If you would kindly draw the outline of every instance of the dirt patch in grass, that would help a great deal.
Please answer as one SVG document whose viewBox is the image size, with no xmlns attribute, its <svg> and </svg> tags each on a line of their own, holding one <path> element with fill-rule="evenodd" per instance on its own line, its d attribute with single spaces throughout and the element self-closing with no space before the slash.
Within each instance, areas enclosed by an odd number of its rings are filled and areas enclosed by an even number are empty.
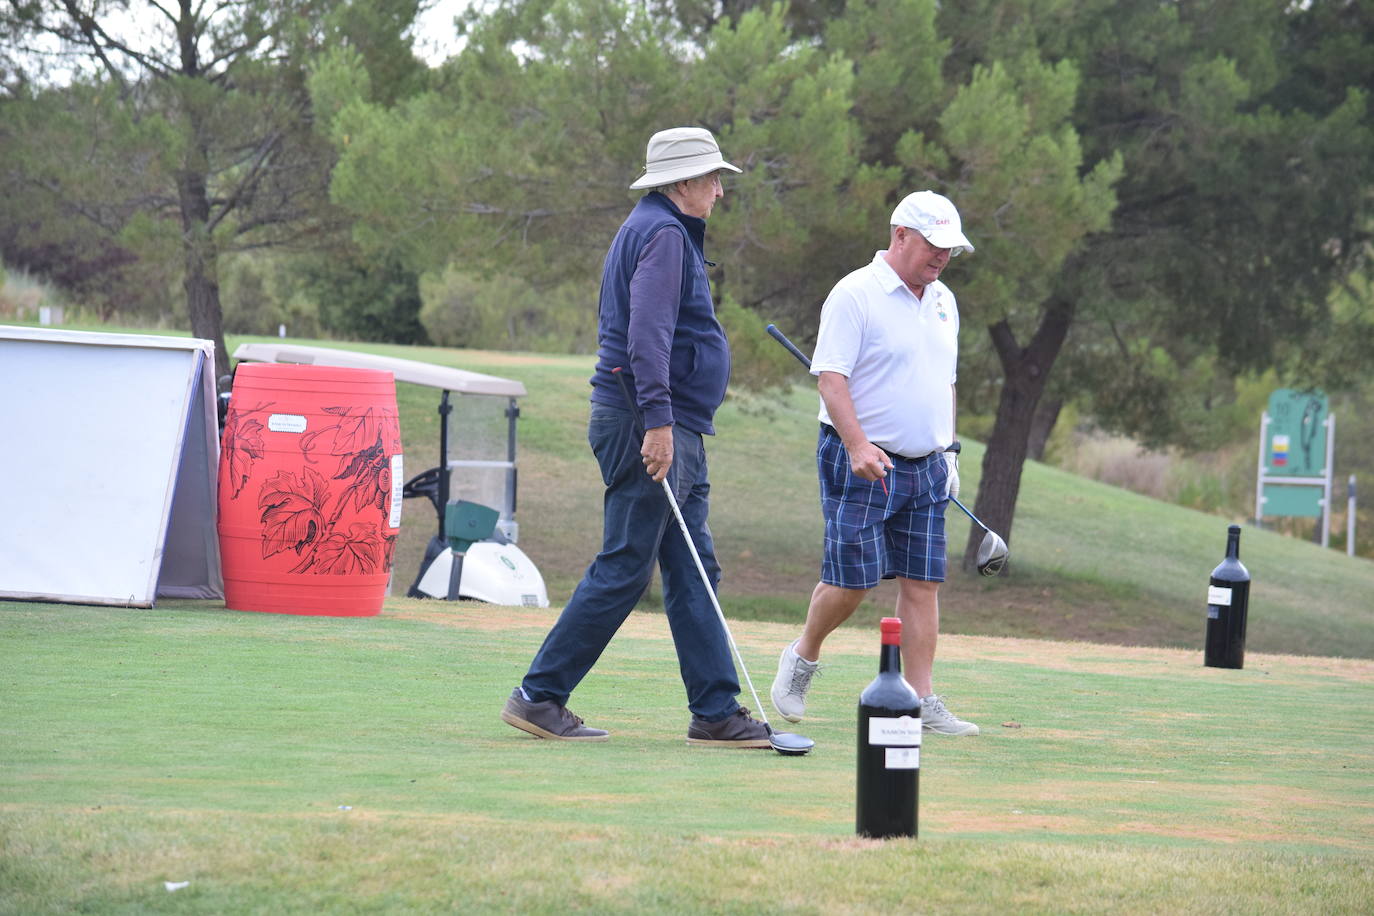
<svg viewBox="0 0 1374 916">
<path fill-rule="evenodd" d="M 1224 669 L 1203 669 L 1200 650 L 1132 646 L 1128 657 L 1114 651 L 1107 645 L 1088 642 L 942 634 L 938 650 L 940 661 L 998 661 L 1082 673 L 1176 676 L 1181 669 L 1202 669 L 1202 674 L 1226 675 Z M 479 602 L 446 602 L 390 598 L 383 613 L 399 619 L 413 619 L 451 628 L 493 631 L 517 628 L 547 630 L 555 621 L 562 608 L 497 607 Z M 1374 682 L 1374 660 L 1248 653 L 1244 671 L 1284 682 L 1320 676 L 1365 684 Z M 733 620 L 730 625 L 737 642 L 759 652 L 776 652 L 778 647 L 798 634 L 799 624 Z M 835 631 L 826 641 L 826 652 L 872 654 L 875 631 L 868 626 L 847 626 Z M 636 611 L 629 617 L 620 632 L 638 638 L 672 639 L 665 618 L 660 612 Z"/>
<path fill-rule="evenodd" d="M 1091 833 L 1097 831 L 1098 826 L 1083 818 L 1049 815 L 1027 814 L 1013 811 L 1003 815 L 991 815 L 966 811 L 952 811 L 937 809 L 919 812 L 921 819 L 926 826 L 945 835 L 964 833 L 998 833 L 1039 832 L 1046 831 L 1061 834 Z"/>
<path fill-rule="evenodd" d="M 1270 784 L 1238 784 L 1227 786 L 1146 780 L 1130 780 L 1122 782 L 1063 782 L 1011 784 L 1004 787 L 1005 813 L 947 809 L 934 802 L 923 806 L 921 818 L 939 833 L 1008 833 L 1050 831 L 1061 834 L 1139 834 L 1220 843 L 1283 843 L 1292 841 L 1292 833 L 1284 824 L 1285 813 L 1296 810 L 1319 811 L 1342 803 L 1318 792 L 1305 792 Z M 1172 810 L 1168 816 L 1147 821 L 1134 818 L 1114 823 L 1113 811 L 1135 809 L 1140 801 L 1167 791 Z M 1087 795 L 1097 799 L 1100 815 L 1093 817 L 1067 816 L 1035 810 L 1043 806 L 1074 805 Z M 1322 841 L 1351 849 L 1366 848 L 1361 844 L 1327 836 Z"/>
<path fill-rule="evenodd" d="M 536 609 L 513 607 L 499 607 L 475 601 L 452 602 L 394 598 L 387 601 L 384 614 L 398 619 L 415 620 L 446 627 L 489 632 L 517 628 L 536 628 L 547 629 L 555 620 L 558 609 Z"/>
</svg>

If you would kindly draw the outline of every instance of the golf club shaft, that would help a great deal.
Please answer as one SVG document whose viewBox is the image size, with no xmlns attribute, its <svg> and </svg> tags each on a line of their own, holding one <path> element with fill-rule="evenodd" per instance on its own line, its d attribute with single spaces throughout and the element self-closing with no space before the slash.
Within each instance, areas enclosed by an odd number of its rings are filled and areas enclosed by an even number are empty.
<svg viewBox="0 0 1374 916">
<path fill-rule="evenodd" d="M 706 592 L 717 615 L 728 642 L 739 664 L 757 708 L 760 720 L 771 729 L 768 720 L 741 654 L 734 640 L 728 624 L 695 545 L 670 485 L 666 477 L 661 482 L 667 499 L 692 556 Z"/>
<path fill-rule="evenodd" d="M 964 504 L 951 494 L 948 498 L 971 519 L 976 524 L 986 532 L 992 533 L 990 528 L 978 519 Z"/>
<path fill-rule="evenodd" d="M 737 645 L 734 640 L 726 619 L 672 489 L 666 476 L 661 482 L 666 497 L 701 578 L 702 583 L 718 618 L 724 633 L 743 674 L 755 703 L 759 718 L 771 733 L 772 729 Z M 619 367 L 612 370 L 620 385 L 622 392 L 640 430 L 643 434 L 643 421 L 637 405 L 632 397 Z"/>
<path fill-rule="evenodd" d="M 811 364 L 810 359 L 803 354 L 775 325 L 770 323 L 766 327 L 766 331 L 772 336 L 809 369 Z"/>
</svg>

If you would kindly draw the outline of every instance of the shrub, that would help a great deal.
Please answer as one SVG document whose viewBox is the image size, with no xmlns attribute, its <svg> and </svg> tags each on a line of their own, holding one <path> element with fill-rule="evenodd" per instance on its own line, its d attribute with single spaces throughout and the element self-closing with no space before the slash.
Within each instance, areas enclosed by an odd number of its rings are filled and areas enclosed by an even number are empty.
<svg viewBox="0 0 1374 916">
<path fill-rule="evenodd" d="M 425 275 L 420 282 L 420 320 L 432 341 L 441 346 L 486 349 L 573 353 L 591 353 L 596 347 L 597 288 L 582 282 L 571 282 L 547 289 L 537 288 L 520 277 L 508 275 L 484 277 L 450 266 L 440 274 Z"/>
<path fill-rule="evenodd" d="M 354 251 L 315 254 L 292 260 L 291 265 L 299 294 L 315 304 L 322 328 L 331 335 L 349 339 L 406 344 L 428 344 L 430 340 L 419 318 L 421 303 L 418 276 L 394 258 L 369 259 Z"/>
<path fill-rule="evenodd" d="M 319 337 L 321 329 L 318 310 L 314 302 L 294 289 L 290 273 L 277 258 L 260 255 L 224 258 L 221 263 L 221 302 L 225 333 L 275 336 L 284 324 L 288 334 L 294 337 Z"/>
</svg>

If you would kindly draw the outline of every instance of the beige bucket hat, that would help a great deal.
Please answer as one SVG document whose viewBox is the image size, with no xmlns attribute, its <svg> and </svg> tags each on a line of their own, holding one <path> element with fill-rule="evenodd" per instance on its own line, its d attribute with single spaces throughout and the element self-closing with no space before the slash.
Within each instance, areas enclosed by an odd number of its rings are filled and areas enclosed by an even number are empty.
<svg viewBox="0 0 1374 916">
<path fill-rule="evenodd" d="M 660 187 L 711 173 L 723 169 L 738 173 L 743 170 L 723 160 L 719 147 L 711 132 L 703 128 L 679 127 L 656 132 L 647 143 L 645 174 L 630 185 L 631 189 Z"/>
</svg>

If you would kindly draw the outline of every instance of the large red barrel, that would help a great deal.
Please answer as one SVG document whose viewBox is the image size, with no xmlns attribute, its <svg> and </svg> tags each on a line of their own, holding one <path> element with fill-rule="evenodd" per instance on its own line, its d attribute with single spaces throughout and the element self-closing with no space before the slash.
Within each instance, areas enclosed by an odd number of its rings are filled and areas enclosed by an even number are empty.
<svg viewBox="0 0 1374 916">
<path fill-rule="evenodd" d="M 400 520 L 403 478 L 401 443 L 394 378 L 391 372 L 363 369 L 242 362 L 237 368 L 223 434 L 218 479 L 218 528 L 228 609 L 310 615 L 367 616 L 379 614 L 387 587 Z"/>
</svg>

